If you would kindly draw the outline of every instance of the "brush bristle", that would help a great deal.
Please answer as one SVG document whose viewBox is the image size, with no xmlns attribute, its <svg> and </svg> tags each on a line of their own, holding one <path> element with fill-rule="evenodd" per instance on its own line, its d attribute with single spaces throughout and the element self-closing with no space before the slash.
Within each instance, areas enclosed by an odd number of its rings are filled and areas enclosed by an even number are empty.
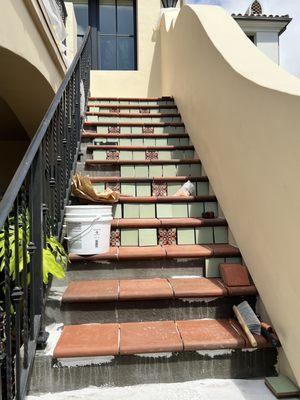
<svg viewBox="0 0 300 400">
<path fill-rule="evenodd" d="M 245 301 L 240 304 L 237 307 L 245 322 L 251 332 L 255 334 L 260 335 L 261 333 L 261 326 L 260 322 L 255 313 L 247 301 Z"/>
</svg>

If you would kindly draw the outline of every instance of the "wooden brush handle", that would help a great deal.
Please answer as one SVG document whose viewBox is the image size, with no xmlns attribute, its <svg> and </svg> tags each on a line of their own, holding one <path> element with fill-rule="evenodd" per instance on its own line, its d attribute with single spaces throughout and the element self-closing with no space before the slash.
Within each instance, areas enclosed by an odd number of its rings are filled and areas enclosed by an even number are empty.
<svg viewBox="0 0 300 400">
<path fill-rule="evenodd" d="M 245 322 L 241 314 L 236 306 L 233 306 L 233 310 L 236 316 L 238 321 L 247 337 L 252 347 L 258 347 L 257 342 Z"/>
</svg>

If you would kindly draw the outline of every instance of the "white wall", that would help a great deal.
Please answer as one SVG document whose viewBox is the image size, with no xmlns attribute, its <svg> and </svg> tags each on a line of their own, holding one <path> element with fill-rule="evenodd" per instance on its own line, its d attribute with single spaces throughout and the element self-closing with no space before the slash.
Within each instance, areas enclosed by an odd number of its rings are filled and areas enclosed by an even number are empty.
<svg viewBox="0 0 300 400">
<path fill-rule="evenodd" d="M 278 64 L 279 64 L 279 40 L 278 33 L 276 32 L 257 32 L 256 35 L 256 43 L 258 48 L 273 61 Z"/>
</svg>

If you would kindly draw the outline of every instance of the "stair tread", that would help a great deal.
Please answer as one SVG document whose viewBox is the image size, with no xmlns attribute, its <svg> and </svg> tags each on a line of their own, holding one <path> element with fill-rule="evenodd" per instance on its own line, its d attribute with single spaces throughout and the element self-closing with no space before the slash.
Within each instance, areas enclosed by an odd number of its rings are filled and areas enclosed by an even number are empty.
<svg viewBox="0 0 300 400">
<path fill-rule="evenodd" d="M 62 300 L 63 303 L 85 303 L 125 301 L 131 300 L 131 301 L 159 299 L 194 298 L 217 297 L 233 296 L 252 295 L 256 295 L 257 291 L 254 285 L 250 285 L 246 287 L 240 286 L 236 288 L 237 290 L 232 294 L 222 280 L 217 278 L 197 278 L 193 277 L 185 278 L 178 277 L 174 278 L 131 279 L 117 280 L 100 280 L 74 281 L 69 284 L 63 295 Z"/>
<path fill-rule="evenodd" d="M 192 182 L 208 182 L 208 178 L 205 176 L 200 177 L 198 176 L 196 177 L 192 176 L 160 177 L 162 176 L 156 177 L 149 177 L 151 178 L 143 177 L 130 177 L 108 176 L 95 176 L 93 177 L 89 177 L 90 181 L 93 183 L 100 183 L 105 182 L 109 183 L 114 182 L 128 182 L 132 183 L 137 182 L 185 182 L 189 180 Z"/>
<path fill-rule="evenodd" d="M 151 246 L 147 247 L 139 246 L 126 247 L 122 246 L 118 247 L 111 247 L 107 253 L 103 254 L 98 254 L 90 256 L 82 256 L 74 254 L 70 254 L 70 260 L 73 262 L 93 262 L 111 260 L 158 259 L 171 258 L 199 258 L 203 257 L 207 258 L 218 257 L 236 257 L 240 256 L 240 252 L 238 248 L 228 244 L 209 244 L 205 245 L 177 245 L 155 246 Z"/>
<path fill-rule="evenodd" d="M 96 100 L 103 101 L 147 101 L 151 102 L 152 101 L 174 101 L 173 97 L 169 96 L 161 97 L 141 97 L 137 98 L 133 97 L 96 97 L 92 96 L 88 98 L 88 101 L 98 101 Z"/>
<path fill-rule="evenodd" d="M 146 133 L 134 133 L 136 134 L 128 133 L 99 133 L 91 131 L 86 131 L 81 134 L 82 139 L 83 138 L 112 138 L 116 139 L 121 138 L 149 138 L 153 139 L 170 138 L 189 138 L 188 134 L 184 133 L 150 133 L 152 134 Z"/>
<path fill-rule="evenodd" d="M 102 160 L 87 159 L 85 162 L 86 165 L 171 165 L 176 164 L 174 165 L 182 164 L 186 165 L 187 164 L 201 164 L 201 161 L 198 159 L 179 159 L 159 160 L 157 159 L 149 160 Z"/>
<path fill-rule="evenodd" d="M 87 107 L 89 108 L 92 107 L 102 108 L 104 109 L 109 108 L 114 109 L 112 108 L 125 109 L 161 109 L 159 108 L 168 109 L 177 109 L 177 107 L 175 104 L 171 105 L 147 105 L 141 104 L 135 105 L 131 104 L 125 105 L 127 104 L 121 104 L 113 105 L 108 103 L 106 104 L 101 104 L 97 105 L 88 103 Z"/>
<path fill-rule="evenodd" d="M 184 127 L 184 123 L 180 122 L 119 122 L 109 121 L 105 122 L 95 121 L 85 121 L 83 126 L 119 126 L 128 127 L 132 126 L 139 127 L 143 127 L 147 126 L 152 127 L 165 127 L 169 126 L 178 127 Z"/>
<path fill-rule="evenodd" d="M 202 320 L 170 321 L 136 322 L 109 324 L 93 324 L 71 325 L 65 326 L 59 339 L 54 351 L 54 356 L 57 360 L 68 358 L 74 358 L 140 354 L 149 353 L 181 352 L 195 350 L 240 349 L 249 347 L 249 344 L 237 322 L 231 319 L 209 320 Z M 255 336 L 258 341 L 259 348 L 268 347 L 267 341 L 261 336 Z"/>
<path fill-rule="evenodd" d="M 167 146 L 130 146 L 108 145 L 90 145 L 88 146 L 87 147 L 87 151 L 102 150 L 116 150 L 120 151 L 124 150 L 131 151 L 137 151 L 156 150 L 158 151 L 163 150 L 167 151 L 178 150 L 194 150 L 194 146 L 186 145 L 188 146 L 171 146 L 173 145 Z"/>
<path fill-rule="evenodd" d="M 186 217 L 187 218 L 127 218 L 120 218 L 112 220 L 112 228 L 152 228 L 175 227 L 179 227 L 214 226 L 227 226 L 227 221 L 223 218 L 204 219 L 202 218 L 190 218 Z"/>
<path fill-rule="evenodd" d="M 117 118 L 115 117 L 126 118 L 155 118 L 168 117 L 172 117 L 179 118 L 181 114 L 175 113 L 157 113 L 153 114 L 147 113 L 137 113 L 107 112 L 97 112 L 89 111 L 85 113 L 87 114 L 85 115 L 89 115 L 101 117 L 110 117 Z"/>
<path fill-rule="evenodd" d="M 208 202 L 212 202 L 216 201 L 216 195 L 190 196 L 142 196 L 137 197 L 123 196 L 121 195 L 119 199 L 120 204 L 121 203 L 174 203 L 197 202 L 201 202 L 205 201 Z"/>
</svg>

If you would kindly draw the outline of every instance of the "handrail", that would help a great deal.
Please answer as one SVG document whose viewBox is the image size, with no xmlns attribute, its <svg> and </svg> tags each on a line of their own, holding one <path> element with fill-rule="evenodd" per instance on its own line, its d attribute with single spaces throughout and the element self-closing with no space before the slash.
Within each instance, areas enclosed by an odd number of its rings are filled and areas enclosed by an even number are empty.
<svg viewBox="0 0 300 400">
<path fill-rule="evenodd" d="M 61 265 L 63 257 L 58 264 L 59 254 L 62 250 L 57 242 L 61 235 L 65 204 L 68 204 L 72 176 L 74 172 L 79 152 L 81 129 L 89 91 L 92 45 L 89 27 L 86 35 L 56 94 L 0 203 L 0 400 L 21 400 L 25 398 L 37 344 L 44 345 L 46 341 L 46 333 L 44 329 L 44 308 L 48 279 L 53 275 L 62 276 L 64 273 Z"/>
<path fill-rule="evenodd" d="M 89 27 L 80 47 L 68 70 L 43 119 L 25 154 L 10 183 L 0 203 L 0 227 L 3 226 L 19 191 L 28 172 L 35 156 L 47 130 L 50 122 L 62 97 L 62 96 L 80 58 L 82 52 L 90 36 L 90 27 Z"/>
</svg>

